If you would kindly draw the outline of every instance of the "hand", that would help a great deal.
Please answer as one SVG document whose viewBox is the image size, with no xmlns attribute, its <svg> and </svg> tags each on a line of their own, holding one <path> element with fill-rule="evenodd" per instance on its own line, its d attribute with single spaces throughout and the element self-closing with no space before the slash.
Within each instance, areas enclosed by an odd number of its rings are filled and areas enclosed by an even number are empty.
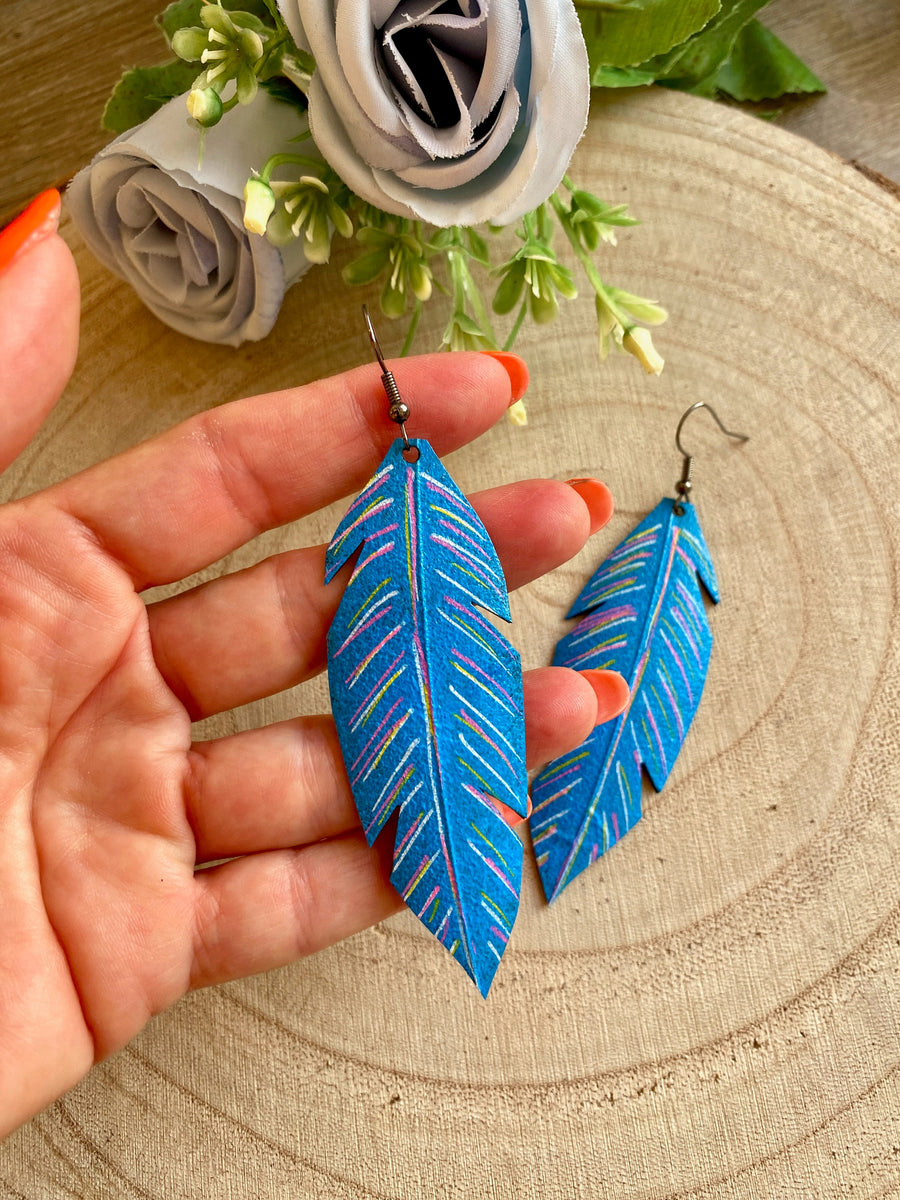
<svg viewBox="0 0 900 1200">
<path fill-rule="evenodd" d="M 330 717 L 302 718 L 208 742 L 192 742 L 191 721 L 288 687 L 324 669 L 324 638 L 342 586 L 323 586 L 323 546 L 287 552 L 162 602 L 145 605 L 141 589 L 184 578 L 259 534 L 360 488 L 390 440 L 378 371 L 373 364 L 314 385 L 228 404 L 57 486 L 0 509 L 0 1133 L 7 1132 L 77 1082 L 95 1061 L 119 1048 L 186 990 L 282 965 L 375 923 L 401 907 L 377 852 L 368 848 L 359 827 Z M 56 233 L 46 230 L 0 273 L 0 465 L 6 466 L 27 442 L 66 384 L 77 345 L 78 282 L 70 252 Z M 486 491 L 472 500 L 499 549 L 511 588 L 519 586 L 577 553 L 591 530 L 592 515 L 578 491 L 561 483 L 532 481 Z M 406 360 L 396 370 L 415 407 L 416 429 L 441 455 L 480 434 L 502 415 L 510 400 L 510 378 L 497 361 L 474 353 Z M 526 677 L 529 758 L 534 766 L 574 746 L 623 700 L 571 672 L 549 669 Z M 595 526 L 612 510 L 601 488 L 591 505 Z M 222 857 L 232 861 L 197 873 L 197 865 Z"/>
</svg>

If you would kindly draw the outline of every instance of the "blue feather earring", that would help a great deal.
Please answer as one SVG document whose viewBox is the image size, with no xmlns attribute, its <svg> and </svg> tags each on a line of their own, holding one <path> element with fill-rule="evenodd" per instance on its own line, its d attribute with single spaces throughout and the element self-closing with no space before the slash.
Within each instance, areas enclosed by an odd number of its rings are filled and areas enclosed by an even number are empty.
<svg viewBox="0 0 900 1200">
<path fill-rule="evenodd" d="M 507 591 L 498 556 L 481 522 L 426 441 L 406 437 L 405 423 L 410 413 L 383 358 L 367 312 L 365 317 L 393 419 L 402 433 L 336 529 L 326 553 L 326 583 L 358 551 L 358 557 L 327 638 L 330 695 L 344 761 L 366 839 L 371 845 L 393 814 L 397 813 L 391 881 L 413 912 L 469 974 L 485 997 L 511 932 L 519 904 L 523 845 L 502 815 L 501 804 L 524 818 L 527 811 L 522 675 L 519 655 L 478 608 L 510 621 Z"/>
<path fill-rule="evenodd" d="M 693 458 L 682 448 L 681 431 L 691 413 L 705 407 L 728 438 L 746 442 L 747 436 L 727 430 L 711 407 L 700 401 L 684 412 L 676 431 L 676 446 L 684 458 L 682 477 L 676 485 L 677 499 L 664 499 L 602 562 L 566 615 L 582 619 L 557 645 L 552 664 L 579 669 L 608 668 L 623 674 L 632 690 L 628 706 L 617 719 L 601 725 L 575 750 L 547 765 L 536 778 L 532 790 L 534 806 L 530 821 L 532 841 L 545 895 L 551 902 L 580 873 L 621 838 L 641 816 L 641 765 L 658 792 L 663 789 L 697 709 L 708 669 L 712 639 L 697 579 L 716 603 L 719 597 L 715 571 L 693 506 L 689 501 Z"/>
</svg>

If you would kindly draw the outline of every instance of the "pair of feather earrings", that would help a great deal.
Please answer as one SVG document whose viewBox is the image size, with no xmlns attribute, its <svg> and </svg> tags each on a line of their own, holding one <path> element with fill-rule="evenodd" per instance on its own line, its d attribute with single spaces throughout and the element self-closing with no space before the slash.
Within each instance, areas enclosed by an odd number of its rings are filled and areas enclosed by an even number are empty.
<svg viewBox="0 0 900 1200">
<path fill-rule="evenodd" d="M 460 963 L 486 997 L 519 910 L 523 844 L 504 818 L 497 802 L 526 818 L 527 790 L 521 662 L 517 651 L 477 609 L 511 620 L 502 567 L 485 529 L 426 441 L 406 437 L 405 422 L 409 415 L 365 314 L 393 418 L 402 433 L 340 523 L 326 552 L 326 582 L 358 551 L 358 558 L 328 635 L 329 687 L 341 748 L 363 829 L 370 845 L 396 813 L 392 882 L 412 911 Z M 583 618 L 558 644 L 554 665 L 615 668 L 632 688 L 629 705 L 617 719 L 598 727 L 578 749 L 546 766 L 534 781 L 531 832 L 540 875 L 548 901 L 628 830 L 640 816 L 641 763 L 658 791 L 663 787 L 699 702 L 712 642 L 696 578 L 718 600 L 715 572 L 692 506 L 688 502 L 691 460 L 686 454 L 678 501 L 664 500 L 603 562 L 568 613 Z"/>
</svg>

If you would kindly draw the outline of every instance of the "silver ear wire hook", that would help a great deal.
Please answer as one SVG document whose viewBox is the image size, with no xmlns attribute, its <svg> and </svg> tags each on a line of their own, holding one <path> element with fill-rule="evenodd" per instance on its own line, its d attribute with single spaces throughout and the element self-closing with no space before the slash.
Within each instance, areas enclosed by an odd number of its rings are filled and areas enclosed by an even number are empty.
<svg viewBox="0 0 900 1200">
<path fill-rule="evenodd" d="M 683 414 L 676 429 L 675 440 L 676 447 L 683 457 L 682 478 L 674 485 L 679 497 L 673 509 L 676 515 L 681 516 L 684 512 L 684 504 L 689 503 L 688 494 L 692 488 L 692 478 L 693 456 L 686 451 L 681 441 L 681 432 L 689 416 L 696 410 L 704 408 L 708 411 L 724 434 L 734 440 L 742 442 L 749 440 L 749 435 L 744 435 L 727 429 L 711 405 L 703 401 L 699 401 L 690 406 Z"/>
<path fill-rule="evenodd" d="M 362 305 L 362 309 L 368 332 L 377 361 L 382 371 L 382 382 L 389 404 L 389 418 L 400 426 L 400 432 L 404 442 L 404 453 L 413 448 L 405 429 L 405 423 L 411 413 L 409 407 L 402 399 L 395 379 L 391 371 L 387 367 L 366 305 Z"/>
</svg>

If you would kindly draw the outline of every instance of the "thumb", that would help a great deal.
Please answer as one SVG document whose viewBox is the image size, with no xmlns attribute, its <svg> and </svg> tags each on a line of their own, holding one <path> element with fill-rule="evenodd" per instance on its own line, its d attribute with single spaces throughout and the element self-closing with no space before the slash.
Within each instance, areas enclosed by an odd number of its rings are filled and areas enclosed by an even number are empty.
<svg viewBox="0 0 900 1200">
<path fill-rule="evenodd" d="M 0 233 L 0 470 L 6 467 L 28 443 L 64 390 L 72 371 L 77 353 L 80 298 L 77 271 L 70 250 L 57 233 L 60 211 L 60 194 L 53 190 L 41 194 L 22 214 Z"/>
</svg>

